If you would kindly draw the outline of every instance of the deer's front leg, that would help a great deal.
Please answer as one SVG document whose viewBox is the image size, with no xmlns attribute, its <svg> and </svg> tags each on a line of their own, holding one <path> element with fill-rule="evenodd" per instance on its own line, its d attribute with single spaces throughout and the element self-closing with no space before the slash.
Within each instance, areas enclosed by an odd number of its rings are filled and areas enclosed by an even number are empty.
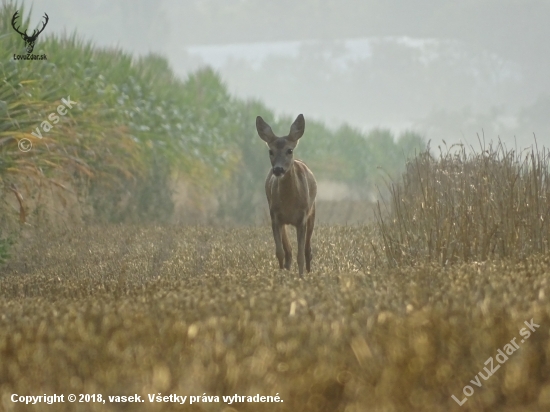
<svg viewBox="0 0 550 412">
<path fill-rule="evenodd" d="M 309 273 L 311 269 L 312 252 L 311 249 L 311 239 L 314 227 L 315 217 L 315 204 L 313 204 L 312 210 L 310 215 L 307 220 L 306 227 L 305 251 L 306 265 L 306 269 Z"/>
<path fill-rule="evenodd" d="M 303 275 L 305 259 L 305 252 L 306 230 L 306 224 L 307 223 L 303 222 L 296 227 L 298 248 L 297 255 L 297 259 L 300 277 L 304 276 Z"/>
<path fill-rule="evenodd" d="M 272 229 L 275 243 L 276 251 L 276 256 L 279 262 L 280 269 L 284 269 L 284 251 L 282 241 L 282 233 L 281 235 L 282 226 L 276 220 L 272 218 Z"/>
<path fill-rule="evenodd" d="M 287 227 L 283 225 L 281 228 L 282 241 L 284 253 L 285 255 L 285 261 L 284 266 L 287 270 L 291 270 L 292 256 L 292 249 L 288 236 L 286 228 Z"/>
</svg>

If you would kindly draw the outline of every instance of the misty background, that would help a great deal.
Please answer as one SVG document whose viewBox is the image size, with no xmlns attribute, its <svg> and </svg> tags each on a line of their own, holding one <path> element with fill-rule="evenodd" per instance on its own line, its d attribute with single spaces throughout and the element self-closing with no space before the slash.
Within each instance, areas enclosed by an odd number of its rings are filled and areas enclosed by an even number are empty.
<svg viewBox="0 0 550 412">
<path fill-rule="evenodd" d="M 34 0 L 30 26 L 36 25 L 45 11 L 50 17 L 48 32 L 74 32 L 101 47 L 114 46 L 142 55 L 152 52 L 167 56 L 176 74 L 183 77 L 199 67 L 209 65 L 218 71 L 232 93 L 239 97 L 260 99 L 278 114 L 296 115 L 301 112 L 334 128 L 345 122 L 364 130 L 380 126 L 398 132 L 411 128 L 435 142 L 445 139 L 448 144 L 462 140 L 477 147 L 477 133 L 485 135 L 486 140 L 501 138 L 506 144 L 531 145 L 535 134 L 539 145 L 550 145 L 550 51 L 549 2 L 538 0 L 399 1 L 355 0 L 322 1 L 202 0 L 193 1 L 105 0 L 88 1 Z"/>
</svg>

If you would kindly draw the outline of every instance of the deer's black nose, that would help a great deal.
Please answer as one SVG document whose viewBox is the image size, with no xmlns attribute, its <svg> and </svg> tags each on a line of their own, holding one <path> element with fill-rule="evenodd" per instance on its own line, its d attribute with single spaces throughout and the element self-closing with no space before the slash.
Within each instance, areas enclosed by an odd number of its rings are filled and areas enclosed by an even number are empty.
<svg viewBox="0 0 550 412">
<path fill-rule="evenodd" d="M 279 176 L 280 176 L 284 173 L 284 169 L 281 167 L 274 167 L 273 170 L 273 174 L 278 177 Z"/>
</svg>

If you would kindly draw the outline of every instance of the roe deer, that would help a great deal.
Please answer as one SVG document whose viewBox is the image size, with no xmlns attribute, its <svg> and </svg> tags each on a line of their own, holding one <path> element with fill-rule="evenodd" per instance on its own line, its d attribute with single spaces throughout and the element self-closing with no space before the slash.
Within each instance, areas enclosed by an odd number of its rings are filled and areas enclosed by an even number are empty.
<svg viewBox="0 0 550 412">
<path fill-rule="evenodd" d="M 259 115 L 256 119 L 256 126 L 259 137 L 267 143 L 272 167 L 268 174 L 265 184 L 266 193 L 269 206 L 276 251 L 276 256 L 279 262 L 280 269 L 290 269 L 292 260 L 292 250 L 287 234 L 285 225 L 292 225 L 296 227 L 298 248 L 297 259 L 300 277 L 302 277 L 305 263 L 307 272 L 310 272 L 312 255 L 311 250 L 311 238 L 314 226 L 315 214 L 315 199 L 317 191 L 317 185 L 313 174 L 304 162 L 293 158 L 293 152 L 304 132 L 305 126 L 304 116 L 300 114 L 291 126 L 289 134 L 283 137 L 276 137 L 271 128 Z"/>
</svg>

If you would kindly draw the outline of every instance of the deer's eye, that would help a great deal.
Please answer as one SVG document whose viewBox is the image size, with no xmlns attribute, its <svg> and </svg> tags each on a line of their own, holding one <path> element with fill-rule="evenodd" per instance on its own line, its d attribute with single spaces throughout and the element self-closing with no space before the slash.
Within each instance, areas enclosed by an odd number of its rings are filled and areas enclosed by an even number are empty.
<svg viewBox="0 0 550 412">
<path fill-rule="evenodd" d="M 293 153 L 293 149 L 288 149 L 287 152 L 288 156 L 289 155 Z"/>
<path fill-rule="evenodd" d="M 273 156 L 273 151 L 271 150 L 269 150 L 269 155 L 272 156 Z"/>
</svg>

